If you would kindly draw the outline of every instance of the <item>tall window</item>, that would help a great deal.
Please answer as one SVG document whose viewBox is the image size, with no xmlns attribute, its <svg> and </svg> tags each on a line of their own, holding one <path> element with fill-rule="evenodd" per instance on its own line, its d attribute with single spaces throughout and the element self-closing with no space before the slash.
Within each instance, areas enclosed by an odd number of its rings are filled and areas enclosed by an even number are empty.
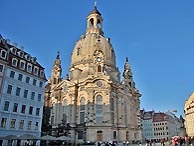
<svg viewBox="0 0 194 146">
<path fill-rule="evenodd" d="M 21 59 L 20 64 L 20 68 L 23 69 L 25 68 L 25 61 L 24 63 Z"/>
<path fill-rule="evenodd" d="M 36 108 L 36 116 L 39 116 L 40 112 L 40 108 Z"/>
<path fill-rule="evenodd" d="M 77 48 L 77 56 L 81 55 L 80 54 L 80 48 Z"/>
<path fill-rule="evenodd" d="M 36 84 L 37 80 L 35 79 L 33 79 L 33 85 L 36 86 Z"/>
<path fill-rule="evenodd" d="M 22 81 L 23 75 L 21 74 L 19 74 L 18 79 L 20 81 Z"/>
<path fill-rule="evenodd" d="M 39 83 L 39 87 L 42 88 L 43 86 L 43 82 L 40 81 Z"/>
<path fill-rule="evenodd" d="M 4 107 L 4 111 L 8 111 L 9 109 L 9 104 L 10 102 L 9 101 L 5 101 Z"/>
<path fill-rule="evenodd" d="M 28 94 L 28 90 L 25 89 L 24 92 L 24 98 L 27 98 Z"/>
<path fill-rule="evenodd" d="M 12 70 L 10 73 L 10 78 L 14 78 L 15 74 L 14 70 L 13 72 Z"/>
<path fill-rule="evenodd" d="M 29 114 L 32 115 L 33 111 L 33 107 L 31 105 L 29 109 Z"/>
<path fill-rule="evenodd" d="M 31 92 L 31 99 L 34 100 L 35 96 L 35 92 Z"/>
<path fill-rule="evenodd" d="M 21 129 L 23 129 L 24 125 L 24 120 L 20 120 L 19 127 Z"/>
<path fill-rule="evenodd" d="M 98 65 L 98 72 L 101 72 L 102 68 L 101 70 L 101 65 Z"/>
<path fill-rule="evenodd" d="M 34 129 L 34 130 L 38 130 L 38 122 L 35 122 Z"/>
<path fill-rule="evenodd" d="M 37 75 L 38 75 L 38 68 L 36 67 L 34 67 L 34 74 Z"/>
<path fill-rule="evenodd" d="M 102 96 L 101 95 L 97 95 L 96 100 L 96 122 L 98 123 L 102 123 L 103 113 L 103 105 Z"/>
<path fill-rule="evenodd" d="M 32 72 L 32 65 L 30 64 L 27 65 L 27 70 L 28 72 Z"/>
<path fill-rule="evenodd" d="M 30 77 L 26 77 L 26 83 L 29 83 L 30 79 Z"/>
<path fill-rule="evenodd" d="M 7 118 L 2 118 L 1 121 L 1 128 L 5 128 L 7 120 Z"/>
<path fill-rule="evenodd" d="M 22 105 L 21 113 L 25 113 L 26 107 L 26 105 Z"/>
<path fill-rule="evenodd" d="M 17 67 L 17 59 L 13 58 L 12 61 L 12 65 L 16 67 Z"/>
<path fill-rule="evenodd" d="M 21 88 L 17 87 L 16 90 L 16 96 L 20 96 L 20 94 Z"/>
<path fill-rule="evenodd" d="M 7 54 L 5 50 L 1 50 L 1 56 L 4 60 L 6 58 L 6 54 Z"/>
<path fill-rule="evenodd" d="M 8 85 L 7 92 L 9 94 L 11 94 L 12 90 L 12 85 Z"/>
<path fill-rule="evenodd" d="M 10 128 L 15 128 L 16 119 L 12 119 L 10 124 Z"/>
<path fill-rule="evenodd" d="M 31 130 L 31 127 L 32 121 L 28 121 L 27 128 L 27 130 Z"/>
<path fill-rule="evenodd" d="M 18 107 L 18 103 L 14 103 L 13 110 L 13 112 L 17 112 Z"/>
<path fill-rule="evenodd" d="M 80 101 L 80 123 L 84 123 L 85 119 L 85 99 L 83 96 Z"/>
<path fill-rule="evenodd" d="M 38 101 L 41 101 L 41 94 L 38 94 Z"/>
</svg>

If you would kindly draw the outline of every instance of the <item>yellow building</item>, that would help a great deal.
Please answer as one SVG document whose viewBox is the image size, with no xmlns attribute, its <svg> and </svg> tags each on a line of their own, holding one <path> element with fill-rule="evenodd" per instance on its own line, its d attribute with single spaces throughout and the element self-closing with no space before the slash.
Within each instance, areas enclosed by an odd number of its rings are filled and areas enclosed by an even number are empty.
<svg viewBox="0 0 194 146">
<path fill-rule="evenodd" d="M 186 131 L 188 136 L 194 136 L 194 93 L 192 93 L 192 95 L 188 98 L 190 99 L 186 100 L 184 109 L 185 115 L 185 119 Z"/>
<path fill-rule="evenodd" d="M 73 50 L 71 59 L 71 63 L 69 67 L 69 73 L 64 80 L 60 77 L 62 72 L 60 55 L 58 53 L 52 69 L 52 74 L 46 87 L 45 96 L 45 108 L 50 108 L 50 123 L 52 127 L 52 134 L 57 136 L 65 134 L 72 137 L 75 143 L 80 143 L 88 141 L 94 142 L 99 141 L 128 141 L 133 142 L 142 140 L 142 135 L 140 125 L 140 97 L 141 95 L 135 85 L 129 63 L 127 58 L 125 62 L 122 81 L 120 81 L 120 72 L 116 66 L 116 58 L 115 53 L 109 38 L 105 38 L 102 27 L 103 19 L 100 13 L 95 6 L 93 11 L 91 11 L 87 17 L 87 26 L 85 34 L 80 37 L 80 40 L 77 41 Z"/>
</svg>

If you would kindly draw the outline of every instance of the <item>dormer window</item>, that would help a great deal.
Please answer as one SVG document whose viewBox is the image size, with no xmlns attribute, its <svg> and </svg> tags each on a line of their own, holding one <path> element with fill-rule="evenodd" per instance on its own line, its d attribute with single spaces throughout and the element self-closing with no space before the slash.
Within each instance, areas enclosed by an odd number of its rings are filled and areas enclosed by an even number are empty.
<svg viewBox="0 0 194 146">
<path fill-rule="evenodd" d="M 22 59 L 24 55 L 24 52 L 23 51 L 19 51 L 18 54 Z"/>
<path fill-rule="evenodd" d="M 12 58 L 12 66 L 18 67 L 17 66 L 18 60 L 16 58 Z"/>
<path fill-rule="evenodd" d="M 29 54 L 26 54 L 25 56 L 26 60 L 30 61 L 31 57 Z"/>
<path fill-rule="evenodd" d="M 28 63 L 27 66 L 27 72 L 30 72 L 31 74 L 32 70 L 32 64 Z"/>
<path fill-rule="evenodd" d="M 36 63 L 36 57 L 32 57 L 31 59 L 34 64 Z"/>
<path fill-rule="evenodd" d="M 16 48 L 12 47 L 11 49 L 10 47 L 11 53 L 16 54 Z"/>
<path fill-rule="evenodd" d="M 35 66 L 34 69 L 34 74 L 37 75 L 38 75 L 38 69 L 39 71 L 38 67 Z"/>
<path fill-rule="evenodd" d="M 7 52 L 5 50 L 1 50 L 1 58 L 6 59 Z"/>
<path fill-rule="evenodd" d="M 20 69 L 24 70 L 25 68 L 25 61 L 21 60 L 20 61 Z"/>
</svg>

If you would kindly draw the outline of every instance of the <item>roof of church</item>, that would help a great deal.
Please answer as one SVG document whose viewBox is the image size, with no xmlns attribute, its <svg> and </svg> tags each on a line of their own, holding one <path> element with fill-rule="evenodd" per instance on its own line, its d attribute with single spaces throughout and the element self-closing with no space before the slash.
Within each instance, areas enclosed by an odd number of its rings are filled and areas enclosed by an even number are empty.
<svg viewBox="0 0 194 146">
<path fill-rule="evenodd" d="M 91 11 L 89 15 L 93 14 L 97 14 L 101 16 L 101 13 L 98 11 L 96 6 L 94 6 L 94 10 Z"/>
</svg>

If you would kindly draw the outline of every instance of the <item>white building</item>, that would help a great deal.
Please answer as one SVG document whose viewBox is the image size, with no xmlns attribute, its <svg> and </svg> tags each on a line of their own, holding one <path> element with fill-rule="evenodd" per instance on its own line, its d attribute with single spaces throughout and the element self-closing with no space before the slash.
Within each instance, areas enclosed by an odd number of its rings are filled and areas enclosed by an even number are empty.
<svg viewBox="0 0 194 146">
<path fill-rule="evenodd" d="M 20 136 L 28 134 L 39 137 L 41 136 L 42 115 L 44 100 L 44 88 L 46 80 L 44 70 L 44 68 L 37 62 L 35 57 L 33 57 L 22 49 L 16 47 L 16 46 L 12 45 L 5 40 L 1 36 L 0 43 L 0 78 L 1 82 L 0 86 L 1 88 L 0 93 L 0 137 L 3 137 L 11 135 Z M 4 140 L 0 142 L 3 146 L 7 145 L 11 141 Z M 17 140 L 19 141 L 14 141 L 15 143 L 24 142 Z"/>
</svg>

